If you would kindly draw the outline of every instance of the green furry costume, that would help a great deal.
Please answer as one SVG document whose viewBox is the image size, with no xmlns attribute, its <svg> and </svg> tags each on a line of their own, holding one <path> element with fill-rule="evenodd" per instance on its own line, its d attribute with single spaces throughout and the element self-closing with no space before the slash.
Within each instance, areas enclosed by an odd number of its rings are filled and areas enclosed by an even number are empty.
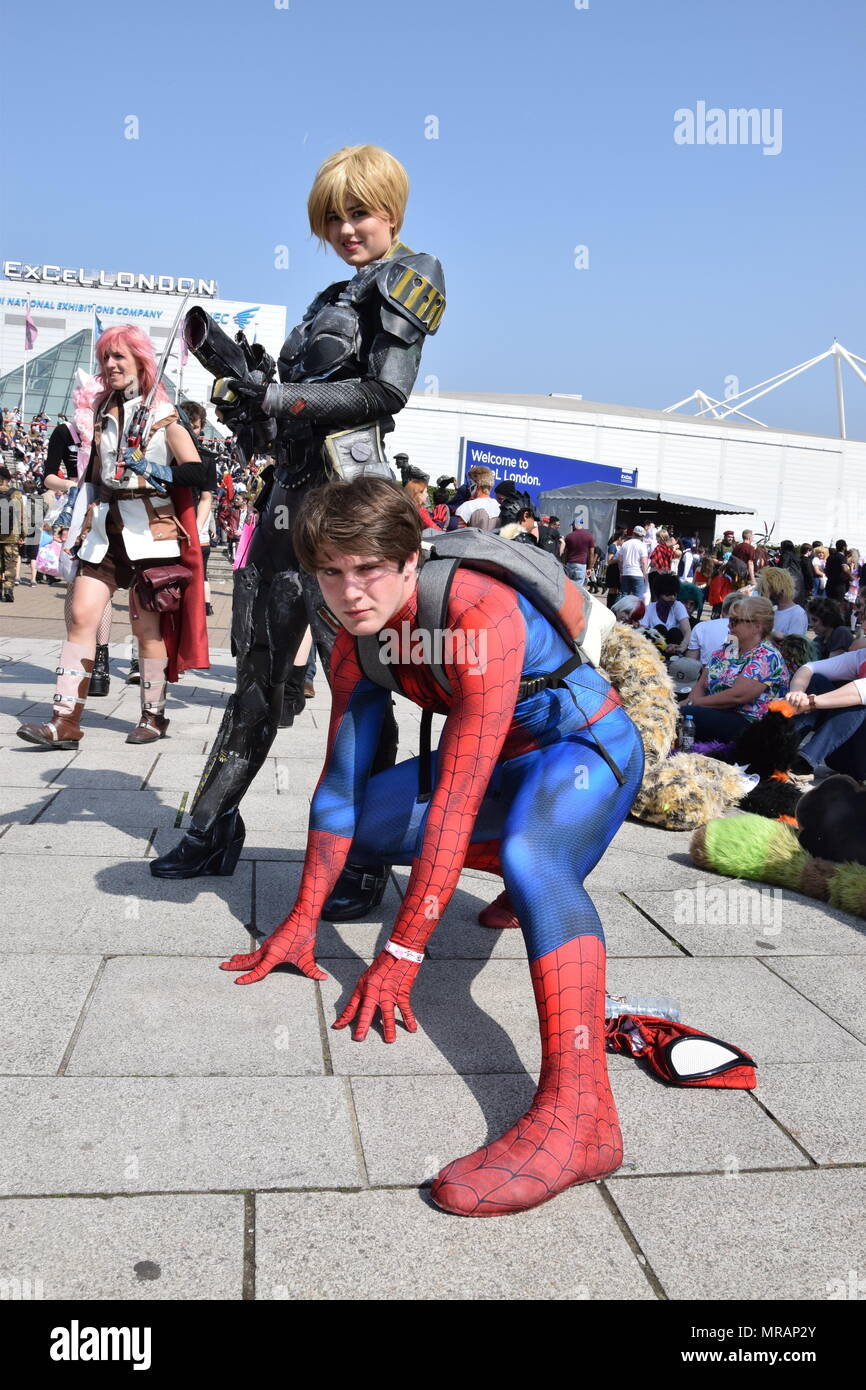
<svg viewBox="0 0 866 1390">
<path fill-rule="evenodd" d="M 692 858 L 699 867 L 724 875 L 769 883 L 824 901 L 850 914 L 866 918 L 866 865 L 852 862 L 836 863 L 811 856 L 800 844 L 796 833 L 785 824 L 754 815 L 739 815 L 713 820 L 696 830 L 691 839 L 690 848 Z"/>
</svg>

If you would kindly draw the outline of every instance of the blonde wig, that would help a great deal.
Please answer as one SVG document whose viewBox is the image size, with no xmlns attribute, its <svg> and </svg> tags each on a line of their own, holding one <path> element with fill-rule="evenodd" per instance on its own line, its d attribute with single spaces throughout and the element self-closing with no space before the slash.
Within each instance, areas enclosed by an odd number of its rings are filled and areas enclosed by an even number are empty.
<svg viewBox="0 0 866 1390">
<path fill-rule="evenodd" d="M 327 243 L 327 219 L 329 213 L 336 212 L 345 219 L 354 205 L 360 205 L 371 213 L 393 223 L 395 238 L 402 227 L 409 190 L 409 180 L 405 169 L 397 159 L 382 148 L 369 144 L 344 147 L 327 158 L 319 168 L 308 198 L 308 216 L 311 230 L 323 244 Z"/>
</svg>

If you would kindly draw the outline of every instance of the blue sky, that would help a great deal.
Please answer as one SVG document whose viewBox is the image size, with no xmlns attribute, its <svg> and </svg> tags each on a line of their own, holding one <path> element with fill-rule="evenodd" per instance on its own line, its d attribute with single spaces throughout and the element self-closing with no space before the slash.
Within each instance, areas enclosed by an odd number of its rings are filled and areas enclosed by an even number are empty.
<svg viewBox="0 0 866 1390">
<path fill-rule="evenodd" d="M 412 7 L 403 1 L 283 0 L 155 0 L 138 10 L 94 0 L 79 8 L 51 0 L 33 9 L 14 1 L 4 57 L 1 257 L 216 278 L 225 297 L 286 304 L 293 324 L 317 290 L 340 276 L 340 262 L 309 238 L 305 199 L 320 160 L 345 143 L 383 144 L 405 163 L 413 186 L 402 238 L 415 249 L 436 252 L 445 268 L 449 304 L 439 333 L 426 347 L 422 375 L 436 375 L 441 391 L 580 392 L 585 398 L 661 409 L 699 386 L 719 397 L 731 375 L 744 387 L 826 349 L 835 337 L 866 358 L 863 273 L 866 9 L 859 0 L 660 0 L 592 0 L 581 10 L 570 0 L 446 0 Z M 767 156 L 759 145 L 675 144 L 674 112 L 706 107 L 782 110 L 781 151 Z M 753 407 L 768 424 L 834 433 L 833 370 L 825 365 Z M 846 370 L 850 435 L 866 439 L 866 388 Z M 275 246 L 289 246 L 289 270 L 274 269 Z M 123 138 L 128 115 L 139 118 L 139 139 Z M 574 268 L 576 246 L 588 247 L 588 269 Z M 434 116 L 439 138 L 424 138 Z"/>
</svg>

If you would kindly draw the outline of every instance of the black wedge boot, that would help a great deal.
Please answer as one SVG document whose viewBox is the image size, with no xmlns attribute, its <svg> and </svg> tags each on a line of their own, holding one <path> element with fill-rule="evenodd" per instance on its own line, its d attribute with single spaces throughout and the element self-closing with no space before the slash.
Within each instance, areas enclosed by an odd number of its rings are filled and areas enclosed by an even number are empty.
<svg viewBox="0 0 866 1390">
<path fill-rule="evenodd" d="M 295 718 L 301 714 L 305 708 L 304 679 L 306 668 L 306 664 L 293 667 L 284 685 L 283 702 L 278 728 L 292 727 Z"/>
<path fill-rule="evenodd" d="M 89 691 L 89 697 L 107 696 L 110 688 L 109 663 L 108 645 L 97 643 Z"/>
<path fill-rule="evenodd" d="M 245 839 L 245 827 L 237 806 L 222 814 L 207 833 L 190 828 L 175 848 L 149 863 L 152 876 L 167 879 L 183 879 L 206 875 L 230 876 L 236 867 Z"/>
<path fill-rule="evenodd" d="M 369 917 L 382 901 L 391 867 L 387 865 L 367 866 L 347 862 L 331 894 L 326 902 L 321 915 L 325 920 L 336 923 L 362 920 Z"/>
</svg>

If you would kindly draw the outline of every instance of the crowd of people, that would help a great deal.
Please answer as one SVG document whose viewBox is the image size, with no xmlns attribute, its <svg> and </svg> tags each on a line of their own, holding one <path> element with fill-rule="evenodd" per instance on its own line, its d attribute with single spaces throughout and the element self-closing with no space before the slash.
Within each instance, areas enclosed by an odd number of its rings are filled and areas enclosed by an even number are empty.
<svg viewBox="0 0 866 1390">
<path fill-rule="evenodd" d="M 746 529 L 739 540 L 728 530 L 710 546 L 667 525 L 651 523 L 616 531 L 607 545 L 577 524 L 563 531 L 558 515 L 540 515 L 527 494 L 483 466 L 472 467 L 461 485 L 454 476 L 440 475 L 432 487 L 428 476 L 398 453 L 394 463 L 429 541 L 438 532 L 473 527 L 548 551 L 559 559 L 570 579 L 606 596 L 619 618 L 643 629 L 657 641 L 666 658 L 687 658 L 677 667 L 681 694 L 688 690 L 684 713 L 692 716 L 699 740 L 734 739 L 745 721 L 759 720 L 773 699 L 785 696 L 796 707 L 803 731 L 799 771 L 840 767 L 866 779 L 866 651 L 866 577 L 866 562 L 844 540 L 772 546 Z M 68 513 L 61 445 L 67 417 L 60 415 L 54 425 L 41 411 L 25 426 L 18 411 L 3 411 L 0 511 L 3 601 L 12 602 L 16 584 L 62 583 L 59 573 L 36 562 L 49 544 L 64 539 Z M 209 552 L 221 546 L 232 564 L 257 518 L 255 508 L 268 458 L 243 459 L 232 439 L 205 438 L 206 415 L 202 406 L 186 401 L 183 409 L 208 464 L 208 487 L 198 495 L 196 517 L 206 579 Z M 304 696 L 314 694 L 315 652 L 311 652 L 304 671 Z M 206 613 L 213 614 L 210 592 L 205 588 Z M 139 679 L 136 660 L 129 679 Z"/>
<path fill-rule="evenodd" d="M 486 466 L 471 467 L 464 484 L 442 475 L 431 490 L 429 477 L 398 455 L 404 487 L 429 534 L 464 527 L 495 530 L 501 538 L 546 549 L 561 560 L 569 577 L 595 591 L 606 590 L 608 603 L 622 620 L 642 628 L 656 640 L 666 659 L 685 657 L 678 669 L 680 695 L 687 697 L 681 713 L 692 718 L 697 739 L 709 743 L 732 743 L 747 723 L 760 720 L 774 700 L 785 697 L 796 711 L 803 739 L 794 769 L 804 775 L 836 769 L 866 781 L 866 561 L 842 538 L 827 546 L 818 540 L 798 545 L 788 539 L 775 546 L 744 529 L 739 540 L 728 530 L 709 547 L 695 537 L 652 522 L 616 531 L 607 546 L 578 524 L 562 534 L 559 516 L 542 516 L 511 480 L 498 481 Z"/>
<path fill-rule="evenodd" d="M 739 542 L 729 530 L 709 548 L 691 536 L 677 536 L 672 527 L 636 526 L 613 537 L 608 548 L 608 600 L 621 620 L 644 629 L 668 659 L 686 657 L 672 665 L 684 703 L 682 717 L 691 717 L 699 742 L 723 746 L 732 744 L 747 725 L 761 720 L 774 700 L 785 699 L 795 712 L 801 743 L 793 771 L 805 775 L 837 770 L 866 780 L 866 565 L 843 538 L 826 547 L 818 540 L 798 546 L 786 539 L 776 548 L 744 529 Z"/>
</svg>

